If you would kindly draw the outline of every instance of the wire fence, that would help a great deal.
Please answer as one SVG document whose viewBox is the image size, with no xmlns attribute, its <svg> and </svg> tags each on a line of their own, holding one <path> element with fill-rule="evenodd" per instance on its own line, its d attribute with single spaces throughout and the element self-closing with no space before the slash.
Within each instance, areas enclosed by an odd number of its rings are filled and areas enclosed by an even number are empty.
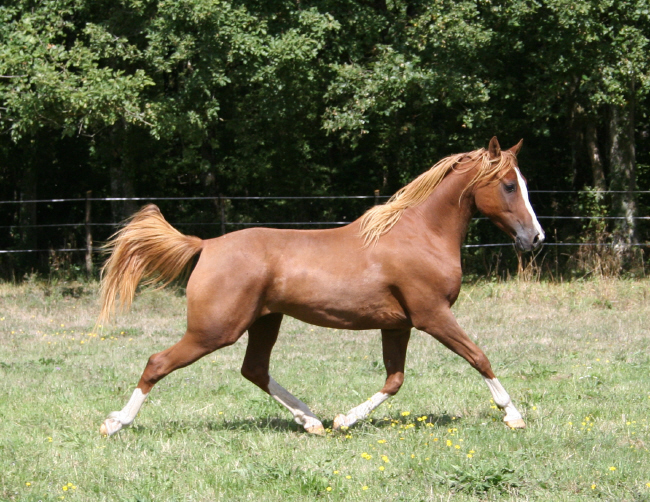
<svg viewBox="0 0 650 502">
<path fill-rule="evenodd" d="M 96 253 L 101 249 L 92 246 L 92 228 L 108 227 L 114 229 L 119 228 L 123 222 L 91 222 L 90 209 L 93 202 L 108 202 L 211 201 L 221 204 L 226 201 L 246 201 L 351 200 L 372 200 L 375 205 L 387 200 L 389 196 L 380 196 L 376 190 L 374 195 L 339 196 L 232 196 L 166 197 L 95 197 L 89 196 L 82 198 L 69 198 L 22 200 L 8 200 L 0 201 L 0 206 L 15 204 L 23 205 L 34 204 L 86 203 L 86 217 L 84 222 L 0 225 L 0 229 L 16 231 L 23 229 L 56 228 L 86 228 L 86 247 L 69 247 L 34 249 L 0 249 L 0 254 L 12 254 L 53 252 L 60 253 L 75 252 Z M 181 227 L 187 226 L 218 227 L 224 228 L 229 227 L 296 227 L 301 228 L 348 225 L 352 221 L 257 221 L 253 222 L 227 221 L 222 210 L 220 221 L 205 222 L 187 221 L 171 222 L 172 226 Z M 637 216 L 633 217 L 592 215 L 538 215 L 539 220 L 609 221 L 626 220 L 650 221 L 650 216 Z M 650 190 L 637 190 L 632 192 L 620 191 L 554 190 L 529 190 L 530 194 L 620 194 L 625 193 L 650 194 Z M 570 246 L 582 247 L 597 246 L 617 246 L 613 243 L 599 242 L 546 242 L 545 246 L 565 247 Z M 514 243 L 482 243 L 480 244 L 466 244 L 462 247 L 469 249 L 482 248 L 512 247 Z M 649 247 L 648 243 L 631 244 L 636 247 Z M 476 220 L 486 220 L 488 218 L 480 217 Z"/>
</svg>

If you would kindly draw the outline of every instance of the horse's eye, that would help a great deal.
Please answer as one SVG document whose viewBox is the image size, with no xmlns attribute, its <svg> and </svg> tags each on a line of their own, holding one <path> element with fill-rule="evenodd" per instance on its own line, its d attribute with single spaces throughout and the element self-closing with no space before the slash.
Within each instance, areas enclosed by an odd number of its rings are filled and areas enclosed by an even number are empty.
<svg viewBox="0 0 650 502">
<path fill-rule="evenodd" d="M 506 192 L 511 193 L 515 191 L 516 189 L 516 184 L 514 183 L 510 183 L 512 184 L 506 184 L 505 187 Z"/>
</svg>

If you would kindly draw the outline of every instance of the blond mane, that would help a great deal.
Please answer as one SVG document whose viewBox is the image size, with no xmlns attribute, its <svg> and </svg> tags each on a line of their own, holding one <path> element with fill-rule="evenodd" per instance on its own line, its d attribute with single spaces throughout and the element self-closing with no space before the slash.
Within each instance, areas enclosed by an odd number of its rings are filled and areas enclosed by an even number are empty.
<svg viewBox="0 0 650 502">
<path fill-rule="evenodd" d="M 487 150 L 483 148 L 471 152 L 453 155 L 442 159 L 432 167 L 395 193 L 387 203 L 371 208 L 362 216 L 360 234 L 366 246 L 376 243 L 380 237 L 388 232 L 399 220 L 405 209 L 416 206 L 425 201 L 438 186 L 450 171 L 466 167 L 467 171 L 478 163 L 476 175 L 463 191 L 463 193 L 481 182 L 500 179 L 514 163 L 515 155 L 509 151 L 502 151 L 499 157 L 491 159 Z"/>
</svg>

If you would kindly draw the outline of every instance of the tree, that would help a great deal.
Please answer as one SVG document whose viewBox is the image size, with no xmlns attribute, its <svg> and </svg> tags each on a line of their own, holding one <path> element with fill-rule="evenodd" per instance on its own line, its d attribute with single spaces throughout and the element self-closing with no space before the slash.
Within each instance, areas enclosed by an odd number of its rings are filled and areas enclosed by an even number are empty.
<svg viewBox="0 0 650 502">
<path fill-rule="evenodd" d="M 550 117 L 561 118 L 572 137 L 574 166 L 584 165 L 578 158 L 585 153 L 592 173 L 586 184 L 602 189 L 607 185 L 610 190 L 621 191 L 612 198 L 613 215 L 625 217 L 618 227 L 619 237 L 626 243 L 635 242 L 635 162 L 635 104 L 650 91 L 650 64 L 647 55 L 650 39 L 649 3 L 645 0 L 611 1 L 600 2 L 555 0 L 543 2 L 504 2 L 497 18 L 507 21 L 508 30 L 500 30 L 499 40 L 505 44 L 515 41 L 519 61 L 528 60 L 523 91 L 530 97 L 525 112 L 539 124 L 547 123 Z M 581 176 L 574 170 L 573 179 Z"/>
</svg>

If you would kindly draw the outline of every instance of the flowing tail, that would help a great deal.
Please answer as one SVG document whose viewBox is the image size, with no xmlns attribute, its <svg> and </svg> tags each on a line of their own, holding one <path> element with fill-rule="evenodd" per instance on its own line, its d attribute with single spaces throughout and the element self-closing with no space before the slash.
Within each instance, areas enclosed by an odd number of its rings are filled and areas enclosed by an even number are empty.
<svg viewBox="0 0 650 502">
<path fill-rule="evenodd" d="M 118 297 L 121 310 L 127 309 L 133 301 L 138 284 L 142 281 L 146 285 L 161 284 L 161 288 L 166 286 L 182 273 L 187 267 L 191 259 L 203 249 L 203 242 L 199 237 L 185 236 L 172 227 L 164 218 L 156 205 L 151 204 L 144 207 L 132 216 L 128 224 L 113 235 L 104 248 L 111 254 L 101 271 L 100 293 L 102 305 L 98 323 L 107 323 L 115 310 Z"/>
</svg>

